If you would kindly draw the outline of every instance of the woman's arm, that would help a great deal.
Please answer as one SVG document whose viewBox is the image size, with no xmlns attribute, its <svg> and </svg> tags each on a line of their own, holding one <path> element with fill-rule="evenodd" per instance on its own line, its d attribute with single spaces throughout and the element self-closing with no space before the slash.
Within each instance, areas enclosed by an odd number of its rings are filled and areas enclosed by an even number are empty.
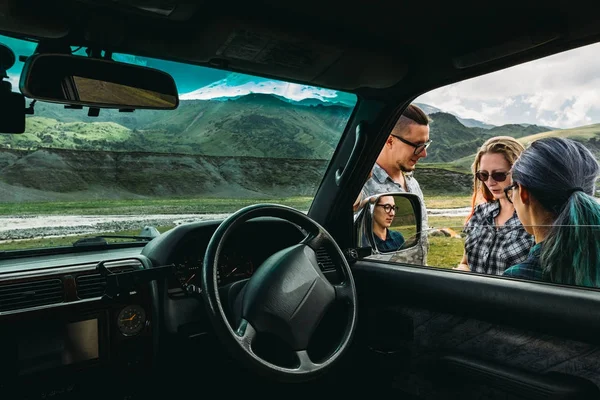
<svg viewBox="0 0 600 400">
<path fill-rule="evenodd" d="M 469 268 L 466 252 L 465 250 L 463 253 L 463 256 L 460 262 L 457 266 L 452 268 L 454 270 L 466 271 L 470 271 L 470 266 Z"/>
</svg>

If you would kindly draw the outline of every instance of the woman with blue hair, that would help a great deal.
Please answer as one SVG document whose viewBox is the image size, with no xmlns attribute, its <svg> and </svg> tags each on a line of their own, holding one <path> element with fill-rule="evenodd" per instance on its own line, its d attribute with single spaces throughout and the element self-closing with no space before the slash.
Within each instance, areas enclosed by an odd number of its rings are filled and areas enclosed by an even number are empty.
<svg viewBox="0 0 600 400">
<path fill-rule="evenodd" d="M 505 189 L 507 198 L 513 203 L 518 216 L 526 230 L 535 236 L 535 244 L 525 261 L 506 270 L 504 276 L 545 281 L 562 284 L 595 287 L 600 287 L 600 205 L 594 196 L 595 190 L 595 182 L 600 172 L 600 167 L 593 154 L 579 142 L 562 138 L 545 138 L 533 142 L 520 156 L 511 169 L 513 184 Z"/>
</svg>

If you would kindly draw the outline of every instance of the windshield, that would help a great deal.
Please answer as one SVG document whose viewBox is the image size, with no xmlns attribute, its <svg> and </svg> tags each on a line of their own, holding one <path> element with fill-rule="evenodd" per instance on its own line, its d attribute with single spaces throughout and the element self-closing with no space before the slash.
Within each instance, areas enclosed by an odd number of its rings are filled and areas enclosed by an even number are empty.
<svg viewBox="0 0 600 400">
<path fill-rule="evenodd" d="M 283 204 L 307 211 L 357 101 L 356 95 L 174 62 L 114 53 L 113 60 L 142 65 L 162 70 L 174 76 L 180 96 L 179 108 L 169 111 L 137 110 L 133 112 L 101 109 L 98 117 L 88 117 L 88 108 L 72 109 L 60 104 L 35 102 L 33 115 L 27 115 L 25 134 L 0 134 L 0 251 L 52 247 L 95 242 L 79 239 L 98 236 L 113 236 L 101 240 L 139 240 L 156 235 L 182 223 L 222 218 L 249 204 L 267 202 Z M 0 36 L 0 42 L 13 50 L 17 57 L 32 55 L 37 43 Z M 8 73 L 14 91 L 18 91 L 18 82 L 23 63 L 18 60 Z M 74 53 L 85 55 L 85 49 L 73 49 Z"/>
</svg>

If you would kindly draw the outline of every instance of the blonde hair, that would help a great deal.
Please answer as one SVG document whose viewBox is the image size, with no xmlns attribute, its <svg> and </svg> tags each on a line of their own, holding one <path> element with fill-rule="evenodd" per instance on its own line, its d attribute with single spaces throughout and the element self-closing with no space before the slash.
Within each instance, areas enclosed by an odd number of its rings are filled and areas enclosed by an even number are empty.
<svg viewBox="0 0 600 400">
<path fill-rule="evenodd" d="M 502 154 L 511 168 L 519 156 L 525 149 L 522 144 L 512 137 L 508 136 L 497 136 L 489 139 L 483 143 L 479 150 L 471 167 L 473 175 L 473 192 L 471 204 L 471 212 L 467 218 L 467 222 L 471 217 L 480 197 L 487 202 L 493 201 L 494 197 L 485 184 L 477 179 L 475 174 L 479 169 L 480 162 L 483 155 L 488 154 Z"/>
</svg>

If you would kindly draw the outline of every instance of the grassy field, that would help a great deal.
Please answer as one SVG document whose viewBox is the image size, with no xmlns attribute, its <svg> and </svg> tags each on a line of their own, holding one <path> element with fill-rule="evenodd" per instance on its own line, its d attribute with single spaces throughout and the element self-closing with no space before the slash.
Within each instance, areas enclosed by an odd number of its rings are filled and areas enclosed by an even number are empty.
<svg viewBox="0 0 600 400">
<path fill-rule="evenodd" d="M 425 202 L 427 209 L 435 209 L 458 208 L 469 207 L 471 203 L 471 196 L 425 196 Z"/>
<path fill-rule="evenodd" d="M 427 261 L 429 266 L 444 268 L 451 268 L 456 266 L 462 258 L 464 250 L 464 242 L 462 239 L 446 237 L 430 237 L 430 249 L 427 257 Z"/>
<path fill-rule="evenodd" d="M 289 198 L 265 199 L 200 198 L 132 200 L 108 200 L 64 202 L 33 202 L 11 203 L 0 203 L 0 215 L 125 215 L 148 214 L 196 214 L 230 213 L 251 204 L 262 203 L 275 203 L 289 206 L 302 210 L 308 210 L 312 201 L 312 197 L 293 197 Z M 465 207 L 470 204 L 470 196 L 428 196 L 425 200 L 427 208 L 456 208 Z"/>
<path fill-rule="evenodd" d="M 430 248 L 428 255 L 428 265 L 443 268 L 450 268 L 456 266 L 462 258 L 464 249 L 464 239 L 448 237 L 435 237 L 429 236 Z M 465 221 L 465 217 L 429 217 L 429 225 L 435 229 L 446 228 L 450 228 L 460 234 Z"/>
<path fill-rule="evenodd" d="M 307 210 L 312 201 L 312 197 L 295 197 L 293 198 L 267 199 L 196 198 L 178 199 L 121 200 L 84 201 L 72 202 L 40 202 L 18 203 L 0 203 L 0 215 L 126 215 L 149 214 L 199 214 L 230 213 L 251 204 L 262 203 L 275 203 L 290 206 L 302 210 Z"/>
<path fill-rule="evenodd" d="M 0 243 L 0 251 L 15 250 L 56 247 L 70 246 L 79 239 L 84 238 L 88 238 L 95 235 L 89 234 L 85 235 L 78 235 L 58 237 L 37 238 L 33 239 L 8 240 L 4 242 Z M 139 235 L 140 231 L 138 230 L 126 230 L 117 232 L 105 233 L 103 234 L 128 236 L 126 235 L 134 236 Z M 131 239 L 126 239 L 106 238 L 108 243 L 127 242 L 131 242 Z M 158 231 L 162 233 L 174 227 L 175 226 L 157 226 Z"/>
<path fill-rule="evenodd" d="M 230 213 L 250 204 L 261 203 L 274 203 L 286 205 L 302 210 L 308 210 L 313 199 L 309 197 L 297 197 L 293 198 L 267 199 L 166 199 L 144 200 L 115 200 L 80 202 L 43 202 L 21 203 L 0 203 L 0 215 L 122 215 L 145 214 L 181 214 Z M 93 235 L 81 235 L 77 236 L 56 237 L 16 240 L 0 243 L 0 250 L 15 250 L 46 247 L 69 246 L 78 239 Z M 431 265 L 452 266 L 456 264 L 454 260 L 456 251 L 450 249 L 451 244 L 456 245 L 455 241 L 463 243 L 459 239 L 441 238 L 433 238 L 429 260 Z M 464 196 L 431 196 L 426 199 L 427 208 L 446 208 L 463 207 L 469 204 L 469 198 Z M 429 217 L 429 225 L 438 228 L 450 227 L 458 232 L 464 221 L 464 217 Z M 121 231 L 109 233 L 117 235 L 137 235 L 140 231 Z M 173 227 L 171 226 L 158 226 L 159 231 L 163 232 Z"/>
</svg>

